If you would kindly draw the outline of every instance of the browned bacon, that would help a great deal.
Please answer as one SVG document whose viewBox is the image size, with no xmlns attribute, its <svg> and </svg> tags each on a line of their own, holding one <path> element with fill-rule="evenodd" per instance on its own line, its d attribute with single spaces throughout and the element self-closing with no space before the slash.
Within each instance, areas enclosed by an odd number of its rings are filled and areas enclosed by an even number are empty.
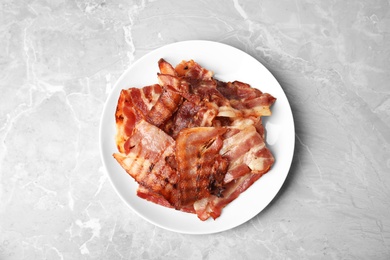
<svg viewBox="0 0 390 260">
<path fill-rule="evenodd" d="M 226 82 L 217 81 L 217 89 L 223 96 L 229 100 L 231 106 L 223 106 L 220 110 L 220 116 L 235 117 L 242 117 L 255 116 L 253 117 L 267 116 L 271 115 L 270 106 L 274 103 L 276 99 L 271 95 L 267 93 L 262 93 L 259 89 L 251 88 L 249 84 L 243 83 L 238 81 L 230 82 L 224 83 Z"/>
<path fill-rule="evenodd" d="M 148 113 L 147 112 L 146 119 L 147 121 L 154 125 L 159 126 L 169 119 L 178 108 L 179 105 L 182 101 L 182 96 L 168 86 L 163 91 L 156 103 Z"/>
<path fill-rule="evenodd" d="M 223 143 L 221 135 L 227 130 L 223 128 L 203 127 L 190 128 L 184 129 L 179 133 L 176 142 L 176 157 L 179 175 L 178 186 L 180 193 L 180 201 L 181 205 L 177 205 L 178 207 L 191 205 L 196 201 L 212 194 L 220 195 L 222 191 L 223 179 L 224 178 L 228 163 L 219 153 Z"/>
<path fill-rule="evenodd" d="M 272 154 L 266 146 L 263 137 L 259 134 L 254 126 L 246 126 L 242 129 L 238 129 L 238 131 L 224 140 L 223 146 L 220 152 L 223 156 L 223 157 L 228 159 L 229 165 L 224 180 L 225 183 L 230 182 L 250 172 L 258 174 L 263 174 L 269 170 L 274 161 Z"/>
<path fill-rule="evenodd" d="M 158 99 L 161 94 L 162 90 L 161 86 L 157 84 L 148 86 L 141 89 L 137 88 L 131 88 L 126 90 L 122 90 L 119 97 L 115 116 L 116 120 L 117 133 L 116 134 L 116 141 L 119 152 L 128 152 L 124 146 L 125 143 L 131 135 L 133 130 L 136 123 L 143 118 L 154 105 Z"/>
<path fill-rule="evenodd" d="M 176 172 L 166 160 L 175 153 L 175 141 L 169 136 L 157 127 L 142 120 L 136 124 L 132 135 L 128 140 L 130 149 L 128 154 L 120 153 L 115 153 L 114 157 L 127 172 L 131 176 L 141 185 L 161 195 L 172 204 L 176 204 L 178 199 L 177 194 L 177 189 L 178 177 Z"/>
<path fill-rule="evenodd" d="M 218 112 L 218 108 L 215 104 L 211 102 L 203 101 L 198 104 L 186 100 L 180 107 L 175 115 L 172 119 L 172 123 L 166 131 L 171 134 L 172 138 L 176 138 L 180 131 L 186 128 L 197 127 L 203 127 L 214 126 L 213 121 L 216 116 Z"/>
<path fill-rule="evenodd" d="M 173 206 L 161 195 L 148 189 L 149 188 L 144 187 L 140 184 L 137 190 L 137 196 L 159 205 L 170 208 L 173 208 Z M 183 211 L 184 212 L 191 213 L 195 214 L 196 213 L 193 207 L 193 205 L 190 205 L 186 206 L 182 206 L 179 210 Z"/>
<path fill-rule="evenodd" d="M 139 196 L 139 197 L 147 200 L 165 207 L 173 208 L 173 207 L 162 195 L 151 190 L 141 185 L 139 185 L 137 191 L 137 196 Z"/>
<path fill-rule="evenodd" d="M 201 220 L 219 217 L 223 208 L 237 197 L 270 169 L 275 160 L 264 141 L 265 133 L 261 117 L 272 114 L 270 108 L 275 101 L 274 97 L 240 81 L 226 82 L 215 80 L 212 72 L 202 67 L 193 60 L 180 62 L 175 68 L 163 59 L 159 59 L 158 64 L 160 71 L 157 75 L 158 84 L 138 89 L 133 88 L 121 91 L 115 116 L 117 127 L 116 140 L 119 152 L 114 154 L 115 159 L 139 184 L 137 196 L 160 205 L 191 213 L 196 213 Z"/>
<path fill-rule="evenodd" d="M 237 180 L 226 185 L 225 190 L 220 197 L 213 195 L 195 202 L 194 204 L 194 208 L 198 218 L 204 221 L 211 217 L 215 219 L 219 217 L 224 207 L 237 198 L 240 194 L 246 190 L 256 181 L 263 175 L 260 174 L 248 173 Z"/>
<path fill-rule="evenodd" d="M 187 100 L 185 100 L 171 119 L 164 127 L 164 131 L 168 133 L 174 138 L 176 138 L 179 133 L 182 129 L 187 128 L 191 123 L 200 109 L 201 108 L 194 103 Z"/>
<path fill-rule="evenodd" d="M 253 88 L 248 84 L 239 81 L 229 82 L 224 82 L 217 80 L 216 79 L 217 87 L 217 88 L 223 96 L 230 100 L 249 100 L 257 97 L 261 95 L 262 93 L 260 90 Z"/>
<path fill-rule="evenodd" d="M 158 63 L 159 69 L 161 74 L 165 74 L 173 76 L 177 76 L 177 74 L 175 70 L 172 65 L 162 58 L 158 61 Z"/>
<path fill-rule="evenodd" d="M 185 77 L 191 80 L 209 80 L 212 78 L 213 74 L 212 72 L 200 66 L 199 64 L 192 60 L 188 61 L 183 61 L 176 66 L 175 70 L 179 76 Z"/>
</svg>

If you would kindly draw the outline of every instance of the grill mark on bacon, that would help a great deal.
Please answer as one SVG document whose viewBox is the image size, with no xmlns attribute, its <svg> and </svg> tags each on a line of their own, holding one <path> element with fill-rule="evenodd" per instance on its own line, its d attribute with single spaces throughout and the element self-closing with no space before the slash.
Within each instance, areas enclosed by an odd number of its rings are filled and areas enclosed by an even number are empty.
<svg viewBox="0 0 390 260">
<path fill-rule="evenodd" d="M 175 143 L 173 139 L 167 135 L 162 130 L 142 120 L 136 124 L 133 135 L 130 137 L 131 147 L 133 147 L 128 154 L 118 153 L 113 156 L 130 175 L 139 183 L 145 187 L 155 192 L 160 194 L 172 204 L 177 202 L 177 198 L 175 186 L 177 186 L 177 176 L 176 171 L 167 164 L 165 158 L 172 155 L 174 152 L 174 147 Z M 168 183 L 160 181 L 166 179 L 170 181 Z M 151 168 L 151 164 L 155 165 Z"/>
<path fill-rule="evenodd" d="M 181 206 L 191 204 L 198 200 L 208 196 L 213 193 L 221 192 L 212 190 L 222 187 L 222 182 L 227 166 L 227 161 L 218 153 L 223 144 L 221 136 L 226 130 L 224 128 L 202 127 L 184 129 L 179 134 L 176 141 L 176 158 L 178 165 L 178 170 L 180 174 L 179 181 L 180 200 Z"/>
</svg>

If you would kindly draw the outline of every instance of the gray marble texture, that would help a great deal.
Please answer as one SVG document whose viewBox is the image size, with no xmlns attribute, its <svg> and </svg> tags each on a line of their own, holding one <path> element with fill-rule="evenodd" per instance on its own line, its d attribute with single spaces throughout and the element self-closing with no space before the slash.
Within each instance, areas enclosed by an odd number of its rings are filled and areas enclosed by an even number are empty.
<svg viewBox="0 0 390 260">
<path fill-rule="evenodd" d="M 390 259 L 390 4 L 388 0 L 357 1 L 280 0 L 183 1 L 39 0 L 4 0 L 0 4 L 0 259 Z M 280 192 L 267 208 L 245 224 L 225 232 L 209 235 L 185 235 L 164 230 L 142 219 L 121 201 L 107 177 L 100 158 L 98 134 L 100 118 L 105 101 L 112 87 L 121 74 L 138 59 L 149 52 L 168 43 L 194 39 L 210 40 L 228 44 L 247 52 L 266 66 L 281 84 L 291 104 L 296 128 L 296 147 L 292 166 L 287 179 Z"/>
</svg>

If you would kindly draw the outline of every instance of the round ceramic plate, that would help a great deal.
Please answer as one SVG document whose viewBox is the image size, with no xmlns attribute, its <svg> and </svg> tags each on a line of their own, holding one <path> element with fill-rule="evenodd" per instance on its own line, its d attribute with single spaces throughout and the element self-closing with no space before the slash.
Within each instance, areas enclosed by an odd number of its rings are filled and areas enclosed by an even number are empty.
<svg viewBox="0 0 390 260">
<path fill-rule="evenodd" d="M 267 69 L 254 58 L 242 51 L 230 46 L 215 42 L 195 40 L 174 43 L 152 51 L 138 60 L 119 78 L 107 100 L 102 115 L 100 127 L 100 145 L 102 160 L 108 175 L 115 189 L 124 202 L 143 218 L 160 227 L 176 232 L 192 234 L 204 234 L 220 232 L 233 228 L 249 220 L 261 212 L 272 200 L 279 191 L 287 176 L 292 160 L 294 149 L 295 132 L 291 109 L 285 94 L 277 81 Z M 120 90 L 132 87 L 141 87 L 157 83 L 158 61 L 162 57 L 174 66 L 183 60 L 188 60 L 192 59 L 207 69 L 213 71 L 215 78 L 224 81 L 241 81 L 270 94 L 278 99 L 272 107 L 272 116 L 263 119 L 266 130 L 266 141 L 275 158 L 275 162 L 270 171 L 262 177 L 236 199 L 224 208 L 220 217 L 215 220 L 211 219 L 204 221 L 199 220 L 195 214 L 186 213 L 157 205 L 140 198 L 136 194 L 137 184 L 121 167 L 111 155 L 117 151 L 115 140 L 116 127 L 115 122 L 115 112 Z"/>
</svg>

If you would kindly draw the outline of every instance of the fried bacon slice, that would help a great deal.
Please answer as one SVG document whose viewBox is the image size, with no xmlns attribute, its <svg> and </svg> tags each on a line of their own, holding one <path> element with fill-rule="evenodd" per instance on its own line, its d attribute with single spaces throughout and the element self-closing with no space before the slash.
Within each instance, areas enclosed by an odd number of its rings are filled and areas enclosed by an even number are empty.
<svg viewBox="0 0 390 260">
<path fill-rule="evenodd" d="M 249 173 L 230 183 L 225 186 L 225 190 L 220 197 L 213 195 L 209 197 L 199 200 L 194 203 L 194 209 L 197 215 L 200 220 L 204 221 L 211 217 L 215 219 L 219 217 L 224 207 L 234 200 L 243 192 L 249 188 L 253 183 L 259 179 L 263 175 L 253 173 Z"/>
<path fill-rule="evenodd" d="M 248 84 L 237 81 L 231 82 L 226 83 L 221 81 L 217 81 L 217 89 L 225 98 L 229 100 L 229 105 L 221 106 L 219 116 L 232 117 L 236 118 L 239 117 L 247 117 L 252 116 L 257 117 L 266 116 L 270 116 L 271 112 L 270 108 L 276 100 L 273 96 L 267 93 L 262 93 L 260 90 L 253 88 Z"/>
<path fill-rule="evenodd" d="M 218 107 L 214 103 L 203 101 L 197 104 L 187 100 L 185 100 L 178 110 L 176 114 L 172 118 L 172 122 L 164 128 L 166 132 L 170 134 L 175 139 L 181 131 L 186 128 L 199 127 L 207 127 L 214 126 L 214 119 L 218 113 Z"/>
<path fill-rule="evenodd" d="M 177 204 L 178 196 L 177 188 L 178 180 L 178 176 L 176 171 L 169 162 L 168 159 L 174 155 L 175 149 L 175 141 L 169 136 L 157 127 L 149 123 L 144 120 L 140 120 L 134 127 L 133 135 L 128 139 L 130 149 L 127 154 L 121 153 L 115 153 L 114 157 L 125 170 L 132 177 L 141 185 L 161 195 L 172 205 Z"/>
<path fill-rule="evenodd" d="M 158 64 L 157 84 L 138 89 L 132 88 L 121 91 L 115 116 L 117 128 L 116 141 L 119 152 L 112 155 L 133 179 L 139 183 L 137 196 L 162 206 L 195 214 L 202 220 L 219 218 L 224 207 L 235 199 L 263 175 L 269 171 L 274 162 L 274 158 L 270 150 L 266 147 L 264 127 L 262 123 L 262 117 L 271 115 L 270 108 L 276 99 L 271 95 L 254 88 L 240 81 L 226 82 L 219 81 L 213 78 L 213 72 L 202 67 L 193 60 L 183 61 L 174 67 L 164 59 L 159 59 Z"/>
<path fill-rule="evenodd" d="M 262 175 L 268 171 L 274 162 L 274 157 L 266 146 L 263 137 L 258 132 L 254 126 L 247 126 L 241 129 L 237 128 L 232 128 L 231 131 L 230 136 L 225 138 L 223 142 L 223 146 L 220 152 L 229 162 L 229 166 L 223 182 L 228 183 L 242 176 L 251 172 L 253 173 Z"/>
<path fill-rule="evenodd" d="M 125 147 L 125 143 L 131 135 L 133 131 L 135 125 L 139 120 L 143 119 L 148 112 L 155 104 L 159 98 L 162 92 L 162 87 L 156 83 L 155 85 L 147 86 L 141 89 L 137 88 L 131 88 L 126 90 L 122 90 L 120 94 L 115 115 L 116 121 L 116 142 L 119 152 L 128 152 L 128 147 Z"/>
<path fill-rule="evenodd" d="M 174 208 L 162 195 L 155 192 L 141 185 L 140 184 L 137 190 L 137 196 L 144 199 L 159 205 L 170 208 Z M 197 214 L 196 213 L 192 204 L 187 206 L 183 206 L 177 210 L 189 213 Z"/>
<path fill-rule="evenodd" d="M 158 62 L 158 66 L 161 74 L 165 74 L 173 76 L 178 76 L 176 71 L 174 67 L 164 59 L 162 57 Z"/>
<path fill-rule="evenodd" d="M 176 205 L 179 209 L 183 206 L 192 205 L 196 201 L 208 197 L 212 194 L 220 196 L 222 189 L 223 181 L 226 171 L 229 162 L 218 153 L 223 146 L 222 134 L 227 130 L 223 128 L 207 127 L 196 127 L 194 128 L 187 128 L 181 131 L 176 140 L 176 157 L 178 168 L 179 177 L 178 188 L 180 192 L 180 205 Z"/>
<path fill-rule="evenodd" d="M 182 101 L 182 96 L 168 86 L 163 91 L 156 103 L 146 115 L 146 120 L 152 124 L 157 126 L 161 126 L 164 122 L 168 120 L 178 108 L 179 105 Z"/>
<path fill-rule="evenodd" d="M 176 72 L 179 76 L 187 78 L 191 80 L 211 80 L 213 75 L 213 72 L 206 69 L 200 66 L 199 64 L 192 60 L 188 60 L 190 61 L 183 61 L 176 66 L 175 69 Z"/>
</svg>

